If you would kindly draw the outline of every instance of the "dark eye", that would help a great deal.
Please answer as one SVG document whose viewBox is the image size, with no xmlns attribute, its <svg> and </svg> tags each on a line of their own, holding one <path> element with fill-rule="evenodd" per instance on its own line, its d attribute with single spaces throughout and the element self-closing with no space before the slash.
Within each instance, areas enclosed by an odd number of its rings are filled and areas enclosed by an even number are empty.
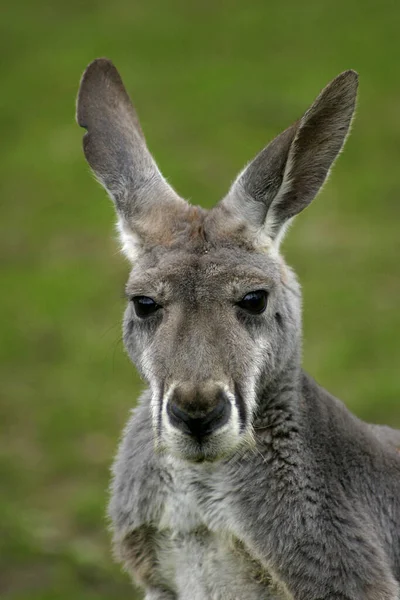
<svg viewBox="0 0 400 600">
<path fill-rule="evenodd" d="M 137 296 L 132 298 L 133 303 L 135 308 L 136 316 L 143 318 L 150 316 L 162 307 L 151 298 L 146 296 Z"/>
<path fill-rule="evenodd" d="M 241 301 L 236 304 L 243 309 L 250 313 L 255 314 L 261 314 L 266 309 L 267 305 L 268 293 L 264 290 L 260 290 L 251 292 L 245 295 Z"/>
</svg>

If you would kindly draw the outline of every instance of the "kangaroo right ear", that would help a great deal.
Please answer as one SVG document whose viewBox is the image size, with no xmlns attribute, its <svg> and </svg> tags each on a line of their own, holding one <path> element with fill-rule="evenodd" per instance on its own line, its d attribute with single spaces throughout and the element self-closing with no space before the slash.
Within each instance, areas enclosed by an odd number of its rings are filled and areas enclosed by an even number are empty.
<svg viewBox="0 0 400 600">
<path fill-rule="evenodd" d="M 126 91 L 119 74 L 112 62 L 106 59 L 97 59 L 89 65 L 82 76 L 77 101 L 77 123 L 88 131 L 83 138 L 84 154 L 96 177 L 108 192 L 115 204 L 119 218 L 119 228 L 125 253 L 132 259 L 136 258 L 138 244 L 142 243 L 141 237 L 146 229 L 146 224 L 151 218 L 152 209 L 157 205 L 159 213 L 164 208 L 168 212 L 172 205 L 185 205 L 184 201 L 170 187 L 160 173 L 148 149 L 134 108 Z"/>
<path fill-rule="evenodd" d="M 304 209 L 313 199 L 323 184 L 335 159 L 341 150 L 349 130 L 355 106 L 358 81 L 357 73 L 349 70 L 336 77 L 320 94 L 302 118 L 272 141 L 244 170 L 236 180 L 227 196 L 222 202 L 222 206 L 237 218 L 247 221 L 255 232 L 261 235 L 260 242 L 262 246 L 267 239 L 278 245 L 288 221 Z"/>
</svg>

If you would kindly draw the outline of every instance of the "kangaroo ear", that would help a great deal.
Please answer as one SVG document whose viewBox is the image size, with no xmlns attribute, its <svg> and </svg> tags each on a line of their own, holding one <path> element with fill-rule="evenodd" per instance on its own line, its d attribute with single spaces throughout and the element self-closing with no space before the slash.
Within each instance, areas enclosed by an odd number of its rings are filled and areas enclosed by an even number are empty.
<svg viewBox="0 0 400 600">
<path fill-rule="evenodd" d="M 336 77 L 320 94 L 302 118 L 272 141 L 244 170 L 234 183 L 226 198 L 222 202 L 223 207 L 239 218 L 248 222 L 254 230 L 264 235 L 279 245 L 288 221 L 308 206 L 323 184 L 335 159 L 343 146 L 348 133 L 355 107 L 358 82 L 357 72 L 349 70 Z"/>
<path fill-rule="evenodd" d="M 97 59 L 89 65 L 82 76 L 77 101 L 77 123 L 88 131 L 83 138 L 84 154 L 96 177 L 108 192 L 115 204 L 119 218 L 119 227 L 125 252 L 130 258 L 134 258 L 141 237 L 155 205 L 168 213 L 172 206 L 186 204 L 170 187 L 160 173 L 148 149 L 134 108 L 126 91 L 119 74 L 112 62 L 106 59 Z"/>
</svg>

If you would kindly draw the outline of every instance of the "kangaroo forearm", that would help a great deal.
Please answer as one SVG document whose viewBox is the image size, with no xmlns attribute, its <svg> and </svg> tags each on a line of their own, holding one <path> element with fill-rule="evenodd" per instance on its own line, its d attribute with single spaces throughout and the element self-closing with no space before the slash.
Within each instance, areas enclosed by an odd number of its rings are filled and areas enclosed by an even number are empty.
<svg viewBox="0 0 400 600">
<path fill-rule="evenodd" d="M 175 600 L 175 595 L 169 587 L 160 569 L 157 553 L 158 543 L 162 541 L 163 535 L 152 526 L 148 525 L 142 525 L 118 541 L 114 540 L 115 553 L 123 563 L 130 576 L 146 590 L 146 600 Z"/>
</svg>

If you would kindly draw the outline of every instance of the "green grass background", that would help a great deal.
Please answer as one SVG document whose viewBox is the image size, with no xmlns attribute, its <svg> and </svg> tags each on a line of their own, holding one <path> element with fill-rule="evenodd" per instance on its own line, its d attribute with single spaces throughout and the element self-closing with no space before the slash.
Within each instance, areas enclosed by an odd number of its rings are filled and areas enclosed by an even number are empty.
<svg viewBox="0 0 400 600">
<path fill-rule="evenodd" d="M 327 185 L 313 206 L 299 217 L 284 245 L 285 256 L 300 276 L 304 291 L 304 358 L 306 369 L 361 417 L 400 426 L 400 265 L 400 89 L 399 2 L 361 0 L 250 1 L 80 0 L 3 2 L 1 19 L 0 166 L 1 331 L 0 342 L 0 597 L 4 600 L 96 600 L 136 598 L 127 577 L 112 561 L 105 517 L 110 464 L 122 427 L 142 385 L 124 354 L 120 338 L 120 320 L 124 304 L 122 294 L 129 267 L 116 249 L 112 203 L 90 176 L 81 149 L 82 132 L 74 123 L 74 104 L 81 71 L 96 56 L 108 56 L 115 61 L 136 104 L 150 146 L 161 168 L 182 195 L 207 207 L 221 197 L 238 171 L 266 142 L 297 118 L 329 80 L 344 69 L 353 68 L 360 72 L 360 97 L 354 131 Z"/>
</svg>

